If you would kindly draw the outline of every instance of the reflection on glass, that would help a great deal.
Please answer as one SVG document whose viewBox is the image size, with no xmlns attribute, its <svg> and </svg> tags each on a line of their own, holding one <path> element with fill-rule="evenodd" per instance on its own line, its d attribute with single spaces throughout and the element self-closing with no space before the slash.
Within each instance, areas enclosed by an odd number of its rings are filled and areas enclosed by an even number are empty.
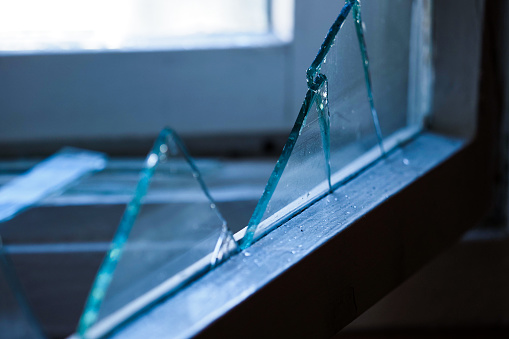
<svg viewBox="0 0 509 339">
<path fill-rule="evenodd" d="M 11 264 L 3 248 L 1 238 L 0 240 L 0 334 L 1 338 L 20 339 L 31 338 L 35 339 L 44 337 L 38 324 L 32 314 L 28 304 L 22 291 Z"/>
<path fill-rule="evenodd" d="M 193 278 L 211 268 L 238 249 L 233 237 L 204 184 L 200 174 L 177 135 L 172 130 L 164 129 L 159 136 L 146 160 L 133 198 L 127 206 L 109 250 L 97 275 L 80 321 L 78 332 L 82 335 L 94 334 L 94 328 L 89 327 L 100 321 L 96 330 L 103 333 L 105 327 L 112 328 L 158 298 L 177 289 Z M 151 194 L 151 182 L 161 176 L 170 179 L 172 186 L 164 203 L 154 203 Z"/>
</svg>

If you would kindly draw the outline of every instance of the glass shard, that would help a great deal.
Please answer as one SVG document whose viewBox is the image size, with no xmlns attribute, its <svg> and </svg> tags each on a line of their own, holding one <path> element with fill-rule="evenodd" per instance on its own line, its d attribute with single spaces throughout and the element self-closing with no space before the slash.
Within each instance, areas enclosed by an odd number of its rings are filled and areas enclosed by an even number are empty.
<svg viewBox="0 0 509 339">
<path fill-rule="evenodd" d="M 142 172 L 133 198 L 127 206 L 109 250 L 97 275 L 80 321 L 78 332 L 82 335 L 94 334 L 94 330 L 91 326 L 101 321 L 95 329 L 100 332 L 107 328 L 111 329 L 158 298 L 179 288 L 185 283 L 225 259 L 237 249 L 237 245 L 209 193 L 198 170 L 185 149 L 182 142 L 172 130 L 164 129 L 159 136 L 146 160 L 145 167 Z M 167 191 L 166 203 L 154 203 L 152 198 L 151 181 L 162 176 L 172 183 L 172 189 Z"/>
<path fill-rule="evenodd" d="M 3 248 L 1 238 L 0 241 L 0 332 L 2 338 L 19 339 L 32 338 L 37 339 L 45 338 L 30 309 L 16 276 L 9 259 Z"/>
<path fill-rule="evenodd" d="M 22 175 L 17 177 L 0 188 L 0 223 L 10 219 L 23 210 L 35 204 L 44 198 L 54 193 L 62 190 L 84 176 L 93 172 L 102 170 L 106 165 L 106 158 L 104 154 L 100 153 L 70 148 L 66 148 L 40 163 L 27 172 Z"/>
<path fill-rule="evenodd" d="M 410 104 L 408 95 L 410 58 L 415 58 L 415 53 L 410 53 L 410 40 L 412 17 L 412 2 L 400 0 L 370 1 L 366 11 L 361 14 L 361 0 L 347 0 L 329 31 L 317 55 L 306 73 L 309 91 L 287 143 L 247 228 L 246 234 L 242 242 L 242 248 L 246 248 L 254 241 L 327 193 L 326 186 L 331 190 L 341 184 L 401 142 L 416 134 L 422 126 L 422 114 L 417 118 L 408 118 L 407 108 Z M 318 118 L 314 120 L 308 114 L 312 111 L 318 112 Z M 303 139 L 301 135 L 307 128 L 312 130 Z M 372 61 L 368 59 L 368 45 Z M 321 132 L 321 138 L 314 134 Z"/>
<path fill-rule="evenodd" d="M 323 155 L 328 151 L 328 116 L 327 103 L 323 95 L 326 91 L 326 84 L 324 80 L 316 91 L 308 90 L 307 94 L 298 117 L 281 155 L 250 220 L 241 247 L 247 248 L 251 243 L 282 223 L 313 202 L 327 194 L 330 190 L 328 164 L 327 166 L 328 157 Z"/>
</svg>

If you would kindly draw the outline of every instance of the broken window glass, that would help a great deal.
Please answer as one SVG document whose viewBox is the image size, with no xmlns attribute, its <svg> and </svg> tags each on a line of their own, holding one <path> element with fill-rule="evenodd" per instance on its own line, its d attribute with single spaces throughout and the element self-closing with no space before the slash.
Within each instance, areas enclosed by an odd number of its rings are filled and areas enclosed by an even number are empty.
<svg viewBox="0 0 509 339">
<path fill-rule="evenodd" d="M 93 335 L 95 330 L 103 332 L 105 327 L 116 325 L 160 297 L 176 290 L 191 279 L 213 267 L 238 249 L 234 239 L 203 181 L 200 173 L 185 149 L 183 143 L 172 130 L 164 129 L 159 136 L 147 158 L 132 200 L 128 204 L 109 249 L 96 277 L 79 323 L 78 332 L 82 335 Z M 151 182 L 159 177 L 163 177 L 171 187 L 162 194 L 166 195 L 164 203 L 158 202 L 151 189 Z M 91 326 L 101 320 L 98 330 Z"/>
<path fill-rule="evenodd" d="M 369 2 L 369 6 L 361 7 L 361 0 L 347 0 L 336 20 L 331 27 L 315 59 L 307 71 L 308 91 L 295 125 L 246 230 L 241 246 L 246 249 L 251 243 L 347 180 L 400 143 L 407 140 L 420 131 L 425 114 L 430 82 L 430 48 L 414 44 L 411 51 L 411 40 L 430 43 L 429 21 L 421 18 L 430 15 L 430 2 L 425 0 L 405 1 L 382 0 Z"/>
<path fill-rule="evenodd" d="M 175 291 L 190 280 L 212 268 L 237 250 L 237 246 L 224 220 L 205 186 L 200 172 L 187 153 L 182 142 L 173 131 L 166 129 L 161 132 L 140 173 L 139 162 L 130 160 L 107 163 L 105 156 L 100 153 L 74 149 L 66 149 L 43 161 L 4 185 L 0 189 L 2 220 L 0 230 L 9 253 L 14 255 L 16 267 L 33 267 L 35 259 L 38 269 L 22 275 L 22 284 L 30 286 L 28 298 L 40 301 L 36 286 L 48 278 L 47 273 L 55 270 L 79 287 L 68 285 L 46 289 L 44 298 L 50 300 L 62 300 L 76 289 L 89 289 L 92 282 L 87 279 L 100 266 L 80 323 L 80 332 L 85 333 L 96 321 L 114 318 L 110 323 L 114 326 L 159 297 Z M 71 303 L 59 303 L 66 311 L 58 310 L 59 315 L 68 314 L 70 319 L 83 308 L 86 296 L 73 295 Z M 49 328 L 59 327 L 58 318 L 36 309 L 36 316 Z M 199 164 L 207 173 L 216 172 L 219 162 L 203 159 Z M 159 294 L 153 294 L 156 286 Z"/>
</svg>

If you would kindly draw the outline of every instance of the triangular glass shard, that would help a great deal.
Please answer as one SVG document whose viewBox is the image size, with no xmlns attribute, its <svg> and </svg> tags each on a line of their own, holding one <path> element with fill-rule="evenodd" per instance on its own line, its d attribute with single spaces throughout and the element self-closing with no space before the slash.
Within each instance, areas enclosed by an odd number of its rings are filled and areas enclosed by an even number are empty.
<svg viewBox="0 0 509 339">
<path fill-rule="evenodd" d="M 248 247 L 251 243 L 276 227 L 310 204 L 319 199 L 329 192 L 327 164 L 323 145 L 324 141 L 322 131 L 326 134 L 328 122 L 326 108 L 320 97 L 322 87 L 316 91 L 309 90 L 307 94 L 296 122 L 262 196 L 248 225 L 242 244 L 243 249 Z"/>
<path fill-rule="evenodd" d="M 329 31 L 316 57 L 306 73 L 309 91 L 287 143 L 247 228 L 241 247 L 246 248 L 255 240 L 327 193 L 327 183 L 330 191 L 354 175 L 402 141 L 407 139 L 419 131 L 421 124 L 409 125 L 420 119 L 407 119 L 409 62 L 412 55 L 409 48 L 412 16 L 412 2 L 387 0 L 370 2 L 369 11 L 364 22 L 360 0 L 347 0 Z M 308 112 L 318 111 L 319 119 L 312 120 Z M 370 64 L 367 45 L 376 61 Z M 370 39 L 365 38 L 366 25 L 370 30 Z M 392 136 L 390 140 L 384 138 L 385 133 Z M 422 8 L 424 0 L 416 0 Z M 316 105 L 315 109 L 311 109 L 311 105 Z M 379 87 L 379 92 L 373 90 Z"/>
<path fill-rule="evenodd" d="M 331 181 L 333 186 L 339 185 L 398 144 L 418 132 L 420 126 L 410 125 L 407 117 L 409 64 L 410 56 L 409 48 L 412 14 L 412 3 L 405 1 L 371 1 L 369 6 L 362 7 L 362 16 L 360 0 L 349 0 L 343 8 L 342 13 L 331 29 L 318 55 L 308 73 L 308 80 L 322 76 L 328 79 L 328 98 L 330 114 L 330 149 Z"/>
<path fill-rule="evenodd" d="M 3 248 L 2 243 L 0 238 L 0 335 L 2 338 L 17 339 L 23 339 L 27 338 L 42 339 L 44 336 L 40 327 L 32 313 L 19 283 L 9 259 Z"/>
<path fill-rule="evenodd" d="M 146 160 L 133 198 L 127 206 L 109 250 L 97 275 L 81 318 L 78 330 L 79 334 L 86 337 L 93 337 L 104 334 L 159 298 L 180 288 L 186 282 L 209 269 L 238 249 L 237 245 L 209 193 L 194 162 L 189 156 L 181 140 L 171 129 L 164 129 L 159 136 Z M 171 188 L 163 193 L 167 195 L 163 203 L 153 195 L 162 193 L 151 192 L 151 182 L 163 178 Z"/>
</svg>

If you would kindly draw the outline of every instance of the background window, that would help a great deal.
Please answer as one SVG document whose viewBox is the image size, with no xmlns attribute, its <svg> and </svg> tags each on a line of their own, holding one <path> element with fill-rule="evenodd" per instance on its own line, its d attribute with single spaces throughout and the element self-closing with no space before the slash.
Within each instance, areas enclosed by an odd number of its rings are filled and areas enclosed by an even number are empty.
<svg viewBox="0 0 509 339">
<path fill-rule="evenodd" d="M 222 36 L 245 35 L 266 34 L 270 32 L 269 0 L 226 0 L 208 1 L 204 0 L 178 1 L 151 0 L 147 1 L 137 0 L 112 0 L 104 1 L 98 0 L 82 1 L 50 0 L 46 1 L 28 0 L 0 2 L 0 51 L 26 51 L 91 50 L 160 47 L 166 47 L 185 42 L 182 38 L 210 36 Z"/>
</svg>

